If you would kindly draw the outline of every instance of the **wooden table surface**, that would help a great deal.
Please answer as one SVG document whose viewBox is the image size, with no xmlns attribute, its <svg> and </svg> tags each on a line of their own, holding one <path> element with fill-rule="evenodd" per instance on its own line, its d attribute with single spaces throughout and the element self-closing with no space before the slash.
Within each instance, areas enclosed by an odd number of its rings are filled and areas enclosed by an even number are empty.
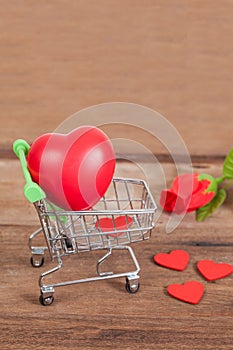
<svg viewBox="0 0 233 350">
<path fill-rule="evenodd" d="M 163 212 L 158 218 L 150 240 L 132 245 L 141 267 L 139 292 L 131 295 L 126 292 L 124 279 L 118 279 L 58 288 L 55 292 L 55 303 L 49 307 L 42 307 L 38 301 L 39 294 L 38 279 L 40 272 L 54 266 L 47 255 L 42 269 L 33 269 L 29 264 L 30 254 L 27 244 L 30 233 L 38 227 L 39 223 L 34 209 L 23 196 L 24 179 L 18 162 L 11 150 L 13 141 L 17 138 L 24 138 L 30 143 L 40 134 L 53 131 L 65 119 L 80 109 L 103 102 L 122 101 L 143 105 L 158 111 L 172 123 L 184 139 L 192 158 L 194 171 L 220 176 L 223 158 L 232 147 L 233 119 L 232 115 L 233 57 L 232 31 L 233 2 L 229 0 L 200 0 L 151 1 L 114 0 L 43 1 L 5 1 L 2 7 L 0 39 L 1 43 L 0 67 L 1 87 L 0 189 L 1 193 L 0 228 L 1 243 L 0 248 L 1 281 L 0 286 L 0 349 L 7 349 L 175 349 L 233 349 L 233 279 L 229 277 L 210 283 L 203 279 L 196 269 L 196 263 L 203 258 L 233 264 L 232 248 L 233 244 L 233 189 L 229 188 L 226 202 L 213 216 L 202 223 L 197 223 L 193 213 L 187 215 L 173 233 L 167 235 L 166 228 L 169 216 Z M 101 251 L 73 255 L 64 261 L 64 267 L 58 274 L 59 278 L 84 277 L 94 272 L 96 260 L 101 256 Z M 167 285 L 175 283 L 183 283 L 188 280 L 195 280 L 203 283 L 205 290 L 203 298 L 199 304 L 194 306 L 171 298 L 166 291 Z M 153 262 L 153 255 L 162 252 L 168 252 L 174 249 L 185 249 L 190 255 L 190 263 L 183 273 L 156 266 Z M 151 145 L 151 151 L 157 155 L 169 185 L 177 172 L 165 149 L 159 144 Z M 118 161 L 117 173 L 128 177 L 140 177 L 140 171 L 135 170 L 135 165 Z M 155 182 L 156 174 L 151 170 L 148 174 L 154 199 L 158 202 L 161 183 Z M 126 267 L 128 263 L 127 255 L 116 253 L 112 263 L 117 268 Z M 129 129 L 117 129 L 117 136 L 128 137 Z M 145 136 L 138 138 L 131 129 L 130 135 L 148 146 Z M 183 172 L 191 170 L 186 164 L 178 164 Z"/>
</svg>

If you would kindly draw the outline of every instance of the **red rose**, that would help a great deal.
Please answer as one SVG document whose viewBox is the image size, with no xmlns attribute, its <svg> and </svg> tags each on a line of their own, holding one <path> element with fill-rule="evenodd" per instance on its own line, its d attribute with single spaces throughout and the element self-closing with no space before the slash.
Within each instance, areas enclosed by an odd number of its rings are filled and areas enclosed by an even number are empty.
<svg viewBox="0 0 233 350">
<path fill-rule="evenodd" d="M 213 177 L 205 174 L 201 175 L 197 174 L 184 174 L 180 176 L 177 176 L 173 182 L 171 189 L 161 191 L 160 199 L 160 203 L 164 210 L 169 212 L 173 212 L 179 214 L 190 212 L 195 210 L 209 203 L 214 197 L 216 193 L 217 189 L 217 184 Z"/>
</svg>

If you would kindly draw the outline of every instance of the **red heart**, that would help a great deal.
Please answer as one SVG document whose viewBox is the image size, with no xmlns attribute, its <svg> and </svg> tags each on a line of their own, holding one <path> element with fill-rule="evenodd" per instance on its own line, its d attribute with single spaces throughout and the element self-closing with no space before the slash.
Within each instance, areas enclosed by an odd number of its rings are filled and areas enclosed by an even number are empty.
<svg viewBox="0 0 233 350">
<path fill-rule="evenodd" d="M 225 263 L 216 263 L 211 260 L 202 260 L 197 263 L 197 267 L 200 273 L 204 276 L 206 280 L 211 281 L 212 281 L 223 278 L 232 274 L 233 270 L 233 266 L 229 264 Z"/>
<path fill-rule="evenodd" d="M 104 217 L 97 221 L 95 225 L 97 227 L 95 228 L 99 228 L 104 232 L 109 232 L 121 230 L 124 230 L 129 229 L 133 222 L 133 220 L 130 216 L 126 216 L 128 217 L 122 215 L 115 218 L 116 219 Z M 123 232 L 118 232 L 120 233 L 115 232 L 117 233 L 112 233 L 108 235 L 112 237 L 123 235 Z"/>
<path fill-rule="evenodd" d="M 173 284 L 168 286 L 167 289 L 168 294 L 177 299 L 191 304 L 198 304 L 200 301 L 204 293 L 204 287 L 200 282 L 194 281 L 189 281 L 181 285 L 179 284 Z"/>
<path fill-rule="evenodd" d="M 154 256 L 154 262 L 164 267 L 179 271 L 183 271 L 186 267 L 189 261 L 189 255 L 186 251 L 182 250 L 174 250 L 169 253 L 161 253 Z"/>
<path fill-rule="evenodd" d="M 115 157 L 112 145 L 109 139 L 100 129 L 90 126 L 82 126 L 65 135 L 61 134 L 45 134 L 36 139 L 31 146 L 27 158 L 28 167 L 34 181 L 38 183 L 46 193 L 48 199 L 59 207 L 69 210 L 87 210 L 97 203 L 106 191 L 112 179 L 115 166 Z"/>
</svg>

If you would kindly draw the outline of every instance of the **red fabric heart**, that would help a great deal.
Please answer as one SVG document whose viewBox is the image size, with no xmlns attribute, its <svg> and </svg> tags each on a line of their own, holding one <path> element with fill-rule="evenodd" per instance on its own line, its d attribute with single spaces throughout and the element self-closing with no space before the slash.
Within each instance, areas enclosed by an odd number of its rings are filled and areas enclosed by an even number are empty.
<svg viewBox="0 0 233 350">
<path fill-rule="evenodd" d="M 233 266 L 229 264 L 225 263 L 215 263 L 214 261 L 210 260 L 202 260 L 197 263 L 197 267 L 200 273 L 204 276 L 206 280 L 211 281 L 212 281 L 223 278 L 232 274 L 233 272 Z"/>
<path fill-rule="evenodd" d="M 122 215 L 115 218 L 109 218 L 105 217 L 96 222 L 95 227 L 101 229 L 102 232 L 111 232 L 116 230 L 116 232 L 117 233 L 112 233 L 108 235 L 112 237 L 123 235 L 123 232 L 117 232 L 119 230 L 125 230 L 131 226 L 133 222 L 133 220 L 130 216 L 126 216 L 128 217 Z"/>
<path fill-rule="evenodd" d="M 154 262 L 157 264 L 167 268 L 179 271 L 183 271 L 186 268 L 189 261 L 189 255 L 186 251 L 182 250 L 174 250 L 169 253 L 161 253 L 154 256 Z"/>
<path fill-rule="evenodd" d="M 184 302 L 186 302 L 192 304 L 198 304 L 200 301 L 204 293 L 204 287 L 200 282 L 194 281 L 189 281 L 181 285 L 179 284 L 173 284 L 168 286 L 167 289 L 168 294 L 173 297 Z"/>
</svg>

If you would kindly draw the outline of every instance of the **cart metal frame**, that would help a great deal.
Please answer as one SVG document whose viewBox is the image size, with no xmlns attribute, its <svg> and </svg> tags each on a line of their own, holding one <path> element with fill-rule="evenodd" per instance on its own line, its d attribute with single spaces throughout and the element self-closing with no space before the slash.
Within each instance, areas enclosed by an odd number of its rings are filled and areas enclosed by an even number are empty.
<svg viewBox="0 0 233 350">
<path fill-rule="evenodd" d="M 26 182 L 24 189 L 24 193 L 26 197 L 35 207 L 40 221 L 41 227 L 31 234 L 29 238 L 29 246 L 32 255 L 30 260 L 33 267 L 41 267 L 44 263 L 44 255 L 47 250 L 52 261 L 57 260 L 57 266 L 41 274 L 39 278 L 40 295 L 39 300 L 42 305 L 51 305 L 54 300 L 55 287 L 65 286 L 87 282 L 99 281 L 105 279 L 120 278 L 125 277 L 126 281 L 126 290 L 130 293 L 134 293 L 138 291 L 140 286 L 139 279 L 140 267 L 132 248 L 128 245 L 132 243 L 149 239 L 154 226 L 155 214 L 157 208 L 152 195 L 145 181 L 133 179 L 113 178 L 112 182 L 107 192 L 93 208 L 89 210 L 77 211 L 66 211 L 57 207 L 46 199 L 46 195 L 40 187 L 32 181 L 30 174 L 27 168 L 26 155 L 30 147 L 24 140 L 17 140 L 14 144 L 14 151 L 19 158 L 21 163 Z M 96 250 L 102 250 L 106 253 L 96 262 L 96 276 L 53 283 L 45 284 L 46 277 L 61 269 L 63 256 L 72 255 Z M 134 270 L 120 273 L 111 271 L 101 272 L 101 267 L 106 260 L 111 256 L 113 251 L 121 251 L 125 250 L 128 252 L 135 269 Z M 35 238 L 41 234 L 44 235 L 46 246 L 40 246 L 34 245 Z M 106 226 L 106 219 L 109 224 Z"/>
</svg>

